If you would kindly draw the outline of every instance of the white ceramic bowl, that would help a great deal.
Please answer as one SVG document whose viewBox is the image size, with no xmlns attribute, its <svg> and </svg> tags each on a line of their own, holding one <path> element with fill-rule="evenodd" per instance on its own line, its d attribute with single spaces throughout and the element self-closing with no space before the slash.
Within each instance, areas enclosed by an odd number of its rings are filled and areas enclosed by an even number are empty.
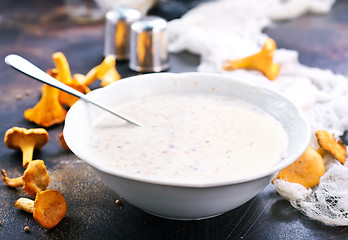
<svg viewBox="0 0 348 240">
<path fill-rule="evenodd" d="M 267 170 L 247 178 L 221 182 L 212 182 L 201 184 L 165 182 L 160 179 L 145 179 L 108 168 L 100 164 L 89 156 L 87 142 L 92 125 L 103 111 L 81 100 L 74 104 L 67 114 L 64 130 L 64 136 L 68 146 L 74 154 L 91 165 L 100 177 L 117 193 L 130 203 L 152 214 L 167 218 L 188 220 L 206 218 L 218 215 L 238 207 L 252 198 L 266 186 L 274 178 L 278 171 L 291 164 L 304 152 L 310 141 L 310 127 L 300 110 L 290 101 L 276 92 L 219 75 L 199 73 L 185 73 L 181 74 L 161 73 L 155 73 L 136 76 L 124 79 L 101 89 L 95 90 L 88 94 L 89 97 L 110 106 L 115 106 L 140 97 L 168 93 L 208 93 L 215 87 L 215 93 L 225 95 L 233 96 L 253 104 L 263 109 L 275 117 L 286 129 L 289 143 L 286 157 Z"/>
</svg>

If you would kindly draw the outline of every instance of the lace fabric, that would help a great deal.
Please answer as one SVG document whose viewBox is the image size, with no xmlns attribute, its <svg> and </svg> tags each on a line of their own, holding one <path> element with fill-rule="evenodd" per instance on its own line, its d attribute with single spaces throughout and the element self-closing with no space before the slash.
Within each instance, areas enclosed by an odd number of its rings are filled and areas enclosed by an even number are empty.
<svg viewBox="0 0 348 240">
<path fill-rule="evenodd" d="M 310 218 L 317 220 L 328 225 L 339 226 L 348 226 L 348 169 L 347 165 L 343 165 L 329 155 L 324 157 L 326 165 L 326 173 L 321 178 L 319 184 L 311 189 L 307 189 L 301 185 L 296 183 L 291 183 L 284 180 L 277 179 L 275 182 L 275 187 L 278 193 L 289 201 L 293 207 L 294 207 Z"/>
</svg>

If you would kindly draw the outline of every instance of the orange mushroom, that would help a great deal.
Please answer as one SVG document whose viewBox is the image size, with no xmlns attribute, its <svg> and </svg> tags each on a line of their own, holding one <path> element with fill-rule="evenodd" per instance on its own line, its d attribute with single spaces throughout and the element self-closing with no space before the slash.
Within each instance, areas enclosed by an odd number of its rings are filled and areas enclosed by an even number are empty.
<svg viewBox="0 0 348 240">
<path fill-rule="evenodd" d="M 302 185 L 308 189 L 318 184 L 321 176 L 325 174 L 325 168 L 324 164 L 323 159 L 320 154 L 316 151 L 310 146 L 308 146 L 304 153 L 300 156 L 297 160 L 287 167 L 281 170 L 276 177 L 272 182 L 276 179 L 282 179 L 294 183 L 298 183 Z"/>
<path fill-rule="evenodd" d="M 88 85 L 92 84 L 97 79 L 101 80 L 101 86 L 104 87 L 111 83 L 116 81 L 120 79 L 121 77 L 117 71 L 116 68 L 116 61 L 114 56 L 109 55 L 105 57 L 105 58 L 101 64 L 91 69 L 87 74 L 84 79 L 80 76 L 78 75 L 76 76 L 83 84 Z"/>
<path fill-rule="evenodd" d="M 344 165 L 346 160 L 347 155 L 346 154 L 346 144 L 345 146 L 341 140 L 340 140 L 336 142 L 336 141 L 333 135 L 324 130 L 319 130 L 316 132 L 316 136 L 318 140 L 318 142 L 320 146 L 321 152 L 324 152 L 323 154 L 325 153 L 324 151 L 328 152 L 334 156 L 340 163 Z"/>
<path fill-rule="evenodd" d="M 63 135 L 63 132 L 61 132 L 59 136 L 59 139 L 61 147 L 62 147 L 67 150 L 71 150 L 70 149 L 66 143 Z"/>
<path fill-rule="evenodd" d="M 27 109 L 24 113 L 24 117 L 28 120 L 34 122 L 38 125 L 46 127 L 49 127 L 55 124 L 62 123 L 65 119 L 66 114 L 67 112 L 61 105 L 58 98 L 59 90 L 44 84 L 42 88 L 42 95 L 40 101 L 31 109 Z"/>
<path fill-rule="evenodd" d="M 71 87 L 83 93 L 87 93 L 91 91 L 90 90 L 86 85 L 81 83 L 77 80 L 72 78 L 70 68 L 67 60 L 64 54 L 60 52 L 57 52 L 52 55 L 56 68 L 57 69 L 53 69 L 54 77 L 58 80 Z M 59 91 L 59 96 L 58 94 L 59 101 L 62 105 L 66 105 L 70 107 L 79 99 L 65 92 L 61 91 Z"/>
<path fill-rule="evenodd" d="M 265 43 L 261 51 L 251 56 L 245 58 L 234 60 L 228 60 L 223 67 L 224 70 L 231 71 L 237 69 L 241 69 L 241 68 L 257 70 L 261 72 L 268 78 L 273 81 L 277 76 L 279 72 L 280 68 L 279 64 L 273 63 L 274 52 L 276 49 L 276 44 L 273 39 L 269 38 Z"/>
<path fill-rule="evenodd" d="M 4 139 L 4 142 L 8 148 L 13 149 L 19 150 L 20 149 L 23 153 L 23 159 L 22 164 L 25 169 L 29 163 L 32 159 L 34 149 L 40 149 L 48 142 L 49 138 L 48 132 L 42 128 L 29 129 L 14 127 L 6 131 Z"/>
<path fill-rule="evenodd" d="M 5 170 L 4 169 L 1 171 L 2 177 L 3 180 L 6 185 L 12 187 L 18 187 L 23 186 L 23 190 L 25 190 L 29 195 L 34 196 L 39 192 L 40 192 L 46 189 L 49 184 L 50 180 L 50 178 L 44 163 L 44 161 L 40 160 L 35 160 L 30 162 L 22 177 L 12 178 L 8 178 Z"/>
<path fill-rule="evenodd" d="M 69 84 L 72 80 L 71 74 L 70 67 L 67 60 L 65 56 L 62 52 L 57 52 L 52 55 L 52 57 L 54 62 L 58 73 L 58 80 L 64 83 L 65 84 Z"/>
<path fill-rule="evenodd" d="M 15 203 L 15 207 L 19 209 L 33 214 L 34 219 L 40 224 L 40 226 L 46 229 L 50 229 L 56 226 L 64 217 L 67 211 L 67 205 L 65 200 L 62 194 L 57 190 L 46 190 L 36 194 L 35 201 L 27 198 L 19 198 Z"/>
<path fill-rule="evenodd" d="M 74 79 L 80 83 L 84 83 L 84 82 L 86 78 L 86 76 L 82 74 L 76 73 L 78 74 L 74 74 L 73 76 L 73 80 Z"/>
<path fill-rule="evenodd" d="M 98 72 L 97 79 L 98 77 L 101 81 L 101 87 L 104 87 L 111 83 L 116 81 L 120 79 L 121 78 L 115 67 L 116 63 L 115 57 L 111 56 L 107 56 L 101 64 Z"/>
<path fill-rule="evenodd" d="M 84 76 L 83 74 L 74 74 L 74 78 L 78 80 L 79 82 L 83 84 L 88 85 L 92 84 L 93 82 L 97 80 L 97 76 L 98 66 L 97 66 L 93 68 Z"/>
</svg>

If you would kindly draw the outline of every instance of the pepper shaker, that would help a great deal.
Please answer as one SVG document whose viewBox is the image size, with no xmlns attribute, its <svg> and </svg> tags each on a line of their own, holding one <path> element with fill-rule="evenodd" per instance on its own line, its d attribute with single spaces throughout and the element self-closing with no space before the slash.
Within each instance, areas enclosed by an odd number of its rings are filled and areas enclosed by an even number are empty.
<svg viewBox="0 0 348 240">
<path fill-rule="evenodd" d="M 141 12 L 133 8 L 128 7 L 120 7 L 114 10 L 109 11 L 106 15 L 105 36 L 104 52 L 104 56 L 111 55 L 115 56 L 116 60 L 125 60 L 129 59 L 129 54 L 130 32 L 130 25 L 135 21 L 141 18 Z"/>
<path fill-rule="evenodd" d="M 149 16 L 136 21 L 131 25 L 130 48 L 130 58 L 129 67 L 133 70 L 139 72 L 160 72 L 165 70 L 169 68 L 168 45 L 167 21 L 162 18 L 154 16 Z"/>
</svg>

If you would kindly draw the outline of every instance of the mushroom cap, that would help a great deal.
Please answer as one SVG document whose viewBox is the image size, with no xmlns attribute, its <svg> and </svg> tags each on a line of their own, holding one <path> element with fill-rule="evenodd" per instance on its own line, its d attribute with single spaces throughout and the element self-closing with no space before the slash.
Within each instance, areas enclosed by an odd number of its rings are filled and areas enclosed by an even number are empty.
<svg viewBox="0 0 348 240">
<path fill-rule="evenodd" d="M 308 146 L 304 153 L 300 156 L 297 160 L 287 167 L 281 170 L 276 177 L 280 179 L 286 180 L 289 182 L 296 183 L 300 184 L 308 189 L 315 186 L 319 183 L 321 177 L 325 172 L 325 166 L 321 155 L 310 146 Z"/>
<path fill-rule="evenodd" d="M 4 142 L 8 148 L 15 149 L 20 149 L 20 147 L 24 144 L 34 144 L 34 148 L 38 149 L 42 147 L 48 142 L 49 138 L 48 132 L 43 128 L 37 128 L 29 129 L 17 127 L 14 127 L 6 131 L 4 139 Z"/>
<path fill-rule="evenodd" d="M 34 196 L 39 192 L 40 192 L 46 189 L 49 184 L 50 180 L 50 178 L 44 163 L 44 161 L 40 160 L 35 160 L 31 162 L 30 162 L 22 177 L 23 183 L 23 190 L 25 190 L 29 195 Z"/>
<path fill-rule="evenodd" d="M 46 190 L 36 194 L 36 199 L 35 197 L 33 216 L 35 220 L 39 223 L 41 227 L 48 229 L 55 227 L 63 218 L 67 211 L 67 205 L 65 200 L 62 194 L 57 190 Z"/>
<path fill-rule="evenodd" d="M 318 142 L 321 148 L 332 154 L 340 163 L 344 165 L 346 160 L 346 146 L 339 140 L 337 143 L 333 135 L 329 133 L 325 130 L 319 130 L 315 133 L 318 140 Z"/>
</svg>

